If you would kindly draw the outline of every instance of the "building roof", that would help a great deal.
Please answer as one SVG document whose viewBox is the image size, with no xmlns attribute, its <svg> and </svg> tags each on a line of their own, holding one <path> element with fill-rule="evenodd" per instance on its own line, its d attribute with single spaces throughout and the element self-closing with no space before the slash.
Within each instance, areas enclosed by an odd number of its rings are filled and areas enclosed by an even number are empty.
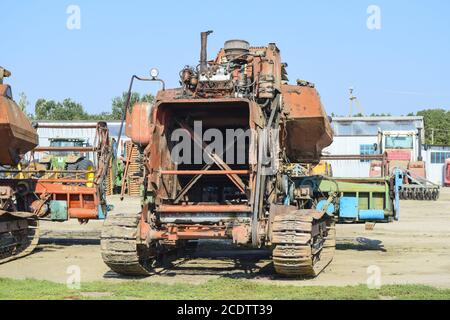
<svg viewBox="0 0 450 320">
<path fill-rule="evenodd" d="M 421 116 L 375 116 L 373 117 L 332 117 L 333 121 L 353 122 L 355 121 L 364 122 L 368 122 L 389 121 L 422 121 L 425 119 Z"/>
</svg>

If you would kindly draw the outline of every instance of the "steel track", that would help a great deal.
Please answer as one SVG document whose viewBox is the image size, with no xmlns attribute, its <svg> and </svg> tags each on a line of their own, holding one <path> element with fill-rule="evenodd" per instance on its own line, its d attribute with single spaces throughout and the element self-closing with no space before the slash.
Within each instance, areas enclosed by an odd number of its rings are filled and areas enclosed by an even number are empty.
<svg viewBox="0 0 450 320">
<path fill-rule="evenodd" d="M 137 243 L 137 230 L 140 218 L 140 213 L 116 213 L 110 212 L 106 218 L 102 229 L 101 238 L 101 249 L 103 261 L 115 272 L 123 275 L 136 276 L 147 276 L 153 274 L 151 264 L 151 258 L 148 254 L 148 250 L 145 245 Z"/>
<path fill-rule="evenodd" d="M 3 215 L 0 220 L 0 264 L 24 257 L 32 253 L 38 244 L 39 240 L 39 224 L 38 220 L 31 218 L 20 218 L 7 215 Z"/>
<path fill-rule="evenodd" d="M 275 246 L 273 253 L 273 261 L 275 269 L 278 274 L 290 277 L 317 277 L 331 262 L 334 256 L 336 243 L 335 236 L 336 238 L 335 224 L 332 218 L 325 214 L 319 219 L 309 210 L 304 211 L 300 210 L 290 214 L 279 215 L 274 218 L 273 229 L 272 242 Z"/>
</svg>

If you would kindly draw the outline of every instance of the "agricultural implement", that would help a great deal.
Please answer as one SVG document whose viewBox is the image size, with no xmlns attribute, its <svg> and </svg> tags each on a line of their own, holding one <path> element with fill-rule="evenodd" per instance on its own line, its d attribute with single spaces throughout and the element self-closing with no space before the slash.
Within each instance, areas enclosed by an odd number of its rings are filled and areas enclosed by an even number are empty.
<svg viewBox="0 0 450 320">
<path fill-rule="evenodd" d="M 109 135 L 106 123 L 99 123 L 89 128 L 95 128 L 97 133 L 94 146 L 53 146 L 36 148 L 38 143 L 37 126 L 33 127 L 19 107 L 12 99 L 11 90 L 8 85 L 1 85 L 0 108 L 0 124 L 1 136 L 0 157 L 1 161 L 0 174 L 0 263 L 16 259 L 32 252 L 39 239 L 38 220 L 65 221 L 69 219 L 78 219 L 81 223 L 85 223 L 92 219 L 103 219 L 107 213 L 107 209 L 104 188 L 110 155 Z M 44 152 L 49 153 L 56 152 L 59 157 L 63 153 L 77 152 L 85 155 L 73 163 L 68 163 L 62 167 L 49 167 L 39 162 L 37 155 Z M 71 166 L 87 159 L 89 153 L 96 156 L 92 158 L 96 163 L 96 167 L 83 170 Z M 72 125 L 64 125 L 65 129 Z M 6 76 L 5 70 L 0 70 Z"/>
<path fill-rule="evenodd" d="M 396 169 L 402 171 L 404 176 L 407 183 L 403 184 L 403 185 L 400 191 L 400 196 L 401 200 L 429 200 L 438 201 L 440 194 L 440 186 L 426 179 L 410 170 L 406 169 L 400 169 L 398 168 Z"/>
<path fill-rule="evenodd" d="M 297 85 L 289 85 L 285 64 L 281 61 L 279 48 L 274 44 L 263 47 L 250 47 L 248 42 L 240 40 L 227 41 L 213 61 L 207 61 L 206 46 L 209 31 L 201 34 L 201 51 L 200 64 L 195 67 L 185 67 L 180 73 L 180 89 L 165 89 L 164 82 L 158 78 L 158 71 L 153 69 L 149 78 L 133 76 L 130 84 L 129 97 L 134 80 L 162 82 L 164 87 L 158 92 L 154 106 L 140 102 L 129 111 L 129 100 L 125 106 L 126 133 L 141 150 L 144 181 L 142 191 L 142 212 L 111 213 L 106 219 L 102 230 L 101 243 L 103 260 L 112 270 L 125 275 L 150 275 L 163 259 L 182 252 L 188 241 L 202 239 L 231 239 L 235 245 L 272 248 L 275 271 L 280 275 L 296 277 L 315 277 L 332 261 L 335 249 L 335 222 L 340 221 L 352 221 L 389 222 L 399 218 L 398 192 L 402 177 L 397 173 L 385 178 L 368 179 L 364 181 L 340 181 L 324 175 L 314 175 L 314 167 L 320 164 L 322 150 L 333 142 L 333 132 L 314 85 L 306 81 L 297 81 Z"/>
<path fill-rule="evenodd" d="M 17 258 L 30 253 L 38 243 L 38 221 L 34 219 L 27 207 L 27 203 L 23 196 L 20 188 L 15 188 L 9 183 L 4 183 L 5 172 L 0 174 L 0 263 L 5 262 L 14 257 Z M 0 170 L 7 166 L 18 166 L 24 154 L 36 147 L 38 143 L 38 136 L 36 131 L 20 108 L 13 100 L 11 87 L 3 83 L 3 79 L 12 75 L 9 71 L 1 67 L 0 68 Z"/>
<path fill-rule="evenodd" d="M 377 148 L 383 156 L 381 161 L 379 160 L 371 162 L 370 173 L 370 177 L 382 177 L 385 173 L 392 174 L 394 170 L 401 170 L 404 177 L 403 184 L 400 191 L 400 196 L 402 200 L 431 200 L 435 201 L 439 199 L 440 191 L 440 186 L 428 180 L 427 179 L 425 162 L 423 161 L 421 148 L 422 134 L 422 129 L 414 131 L 404 131 L 400 130 L 394 131 L 379 131 Z"/>
</svg>

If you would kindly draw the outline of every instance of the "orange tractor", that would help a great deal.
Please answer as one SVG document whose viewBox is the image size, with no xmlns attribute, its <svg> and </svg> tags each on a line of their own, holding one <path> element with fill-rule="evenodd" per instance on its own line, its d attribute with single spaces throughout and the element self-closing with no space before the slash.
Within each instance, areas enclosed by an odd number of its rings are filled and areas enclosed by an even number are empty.
<svg viewBox="0 0 450 320">
<path fill-rule="evenodd" d="M 134 80 L 161 81 L 164 87 L 157 94 L 155 104 L 139 103 L 130 110 L 128 101 L 125 108 L 126 133 L 140 149 L 142 157 L 142 211 L 134 213 L 126 212 L 109 214 L 103 226 L 101 242 L 103 260 L 113 271 L 128 275 L 149 275 L 170 253 L 182 251 L 188 241 L 203 239 L 230 239 L 235 245 L 272 248 L 275 271 L 284 276 L 317 276 L 332 260 L 335 248 L 335 222 L 339 218 L 340 204 L 357 203 L 355 209 L 359 214 L 354 184 L 336 181 L 327 176 L 314 175 L 311 168 L 320 163 L 322 150 L 333 142 L 333 131 L 314 85 L 306 81 L 297 81 L 297 85 L 288 85 L 286 66 L 282 61 L 278 47 L 272 43 L 263 47 L 251 47 L 248 42 L 241 40 L 228 40 L 213 61 L 207 59 L 207 37 L 212 32 L 203 32 L 201 36 L 201 52 L 199 65 L 193 67 L 187 66 L 180 71 L 180 88 L 166 89 L 155 68 L 149 78 L 133 76 L 130 84 L 129 97 Z M 358 201 L 366 206 L 356 218 L 391 220 L 395 213 L 389 179 L 374 179 L 369 183 L 357 185 L 367 201 Z"/>
</svg>

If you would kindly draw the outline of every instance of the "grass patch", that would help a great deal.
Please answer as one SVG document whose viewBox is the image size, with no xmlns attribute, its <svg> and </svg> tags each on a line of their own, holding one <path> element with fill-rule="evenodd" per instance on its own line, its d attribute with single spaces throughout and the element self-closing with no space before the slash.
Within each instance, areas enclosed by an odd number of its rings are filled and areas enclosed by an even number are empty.
<svg viewBox="0 0 450 320">
<path fill-rule="evenodd" d="M 163 300 L 167 299 L 184 300 L 202 300 L 206 299 L 219 300 L 229 299 L 246 300 L 342 300 L 350 299 L 367 300 L 389 299 L 434 300 L 441 299 L 450 300 L 450 289 L 443 290 L 432 287 L 419 285 L 394 285 L 384 286 L 378 290 L 370 290 L 365 285 L 341 287 L 303 287 L 284 285 L 261 284 L 246 280 L 222 279 L 211 280 L 203 284 L 195 285 L 182 283 L 170 285 L 166 284 L 133 281 L 123 282 L 108 282 L 104 281 L 83 283 L 80 290 L 70 290 L 65 285 L 47 281 L 0 279 L 0 299 L 6 300 L 25 299 L 140 299 Z"/>
</svg>

